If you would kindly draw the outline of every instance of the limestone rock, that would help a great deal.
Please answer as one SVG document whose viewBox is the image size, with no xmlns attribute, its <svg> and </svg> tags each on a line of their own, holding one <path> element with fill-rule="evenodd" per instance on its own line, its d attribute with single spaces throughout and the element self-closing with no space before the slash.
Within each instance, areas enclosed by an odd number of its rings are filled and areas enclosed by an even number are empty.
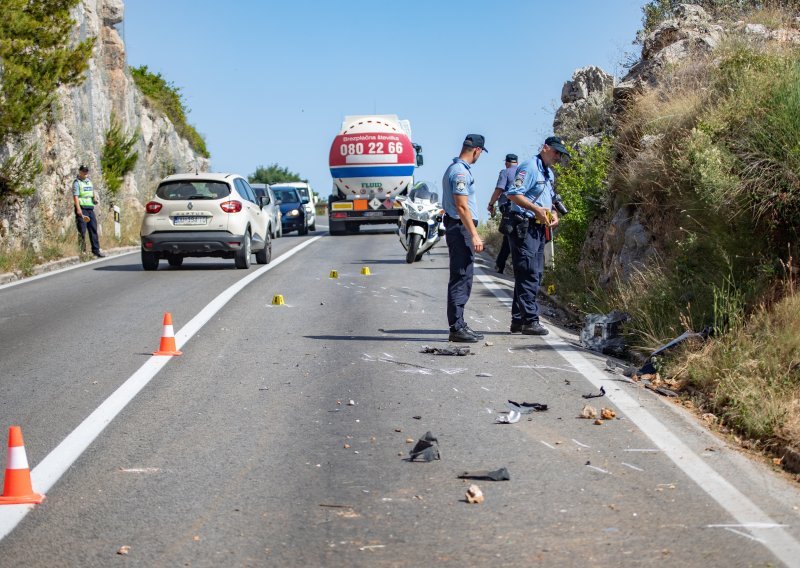
<svg viewBox="0 0 800 568">
<path fill-rule="evenodd" d="M 563 85 L 561 97 L 562 105 L 556 112 L 553 126 L 555 134 L 571 141 L 577 140 L 587 135 L 599 134 L 607 130 L 610 125 L 611 96 L 614 83 L 613 77 L 598 67 L 591 66 L 577 69 L 573 74 L 572 78 Z"/>
<path fill-rule="evenodd" d="M 35 180 L 36 194 L 25 198 L 11 198 L 0 205 L 0 235 L 12 248 L 28 244 L 37 250 L 54 234 L 63 234 L 74 229 L 70 187 L 80 163 L 88 165 L 100 202 L 96 210 L 99 223 L 104 226 L 111 221 L 110 201 L 106 193 L 99 167 L 105 135 L 113 111 L 127 133 L 139 130 L 140 138 L 134 149 L 139 152 L 139 159 L 133 172 L 126 177 L 117 199 L 123 218 L 143 210 L 143 205 L 152 195 L 157 181 L 169 173 L 185 171 L 208 171 L 209 160 L 197 155 L 186 140 L 180 137 L 169 120 L 147 107 L 144 98 L 135 86 L 126 64 L 125 45 L 115 26 L 122 22 L 124 11 L 123 0 L 84 0 L 71 12 L 76 24 L 71 38 L 77 42 L 91 36 L 97 38 L 84 83 L 75 87 L 59 87 L 53 109 L 56 119 L 35 127 L 24 142 L 38 145 L 44 172 Z M 17 152 L 17 147 L 0 148 L 0 161 Z"/>
<path fill-rule="evenodd" d="M 699 52 L 704 53 L 712 51 L 719 43 L 724 33 L 722 26 L 715 24 L 709 14 L 701 7 L 697 5 L 681 4 L 675 8 L 675 18 L 662 22 L 643 39 L 641 58 L 629 71 L 627 75 L 614 87 L 613 98 L 618 107 L 623 104 L 634 94 L 641 91 L 646 86 L 655 86 L 658 82 L 661 70 L 669 65 L 685 59 Z"/>
</svg>

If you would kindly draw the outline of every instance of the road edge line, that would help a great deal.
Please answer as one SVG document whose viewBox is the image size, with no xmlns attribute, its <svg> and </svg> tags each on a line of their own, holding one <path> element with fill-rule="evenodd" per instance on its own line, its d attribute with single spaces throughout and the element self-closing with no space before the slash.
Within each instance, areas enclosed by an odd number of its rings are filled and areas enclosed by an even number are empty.
<svg viewBox="0 0 800 568">
<path fill-rule="evenodd" d="M 791 567 L 800 557 L 800 543 L 790 534 L 782 528 L 754 503 L 689 448 L 659 420 L 642 406 L 627 392 L 608 388 L 605 397 L 618 406 L 640 431 L 652 440 L 674 463 L 683 472 L 726 511 L 741 524 L 762 523 L 773 526 L 767 529 L 749 526 L 747 530 L 755 537 L 761 540 L 761 544 L 786 565 Z M 541 337 L 549 346 L 598 389 L 602 386 L 615 386 L 614 381 L 601 371 L 576 348 L 551 330 L 551 334 Z M 504 305 L 509 295 L 490 275 L 476 274 L 477 279 Z"/>
</svg>

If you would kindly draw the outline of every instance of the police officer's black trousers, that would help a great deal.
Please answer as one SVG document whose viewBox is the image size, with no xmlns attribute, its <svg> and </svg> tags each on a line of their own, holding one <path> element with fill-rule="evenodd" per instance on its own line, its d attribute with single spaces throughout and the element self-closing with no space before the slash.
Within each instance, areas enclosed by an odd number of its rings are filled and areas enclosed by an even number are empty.
<svg viewBox="0 0 800 568">
<path fill-rule="evenodd" d="M 97 222 L 93 208 L 87 208 L 81 207 L 82 215 L 89 217 L 89 221 L 85 223 L 80 216 L 76 215 L 76 225 L 81 238 L 81 247 L 85 252 L 85 236 L 88 230 L 90 238 L 92 253 L 97 254 L 100 252 L 100 248 L 97 229 Z"/>
<path fill-rule="evenodd" d="M 525 324 L 539 321 L 539 307 L 537 301 L 537 296 L 542 280 L 544 264 L 545 226 L 531 221 L 529 228 L 522 238 L 515 232 L 509 235 L 515 282 L 512 309 L 512 322 Z"/>
<path fill-rule="evenodd" d="M 502 271 L 506 264 L 508 257 L 510 253 L 509 235 L 503 235 L 503 241 L 495 263 L 499 270 Z"/>
<path fill-rule="evenodd" d="M 446 240 L 449 252 L 449 264 L 450 272 L 447 297 L 447 314 L 450 331 L 457 331 L 464 327 L 465 323 L 463 317 L 464 307 L 469 299 L 472 287 L 474 270 L 473 266 L 475 254 L 471 237 L 460 221 L 456 219 L 446 218 L 445 222 L 446 228 Z"/>
</svg>

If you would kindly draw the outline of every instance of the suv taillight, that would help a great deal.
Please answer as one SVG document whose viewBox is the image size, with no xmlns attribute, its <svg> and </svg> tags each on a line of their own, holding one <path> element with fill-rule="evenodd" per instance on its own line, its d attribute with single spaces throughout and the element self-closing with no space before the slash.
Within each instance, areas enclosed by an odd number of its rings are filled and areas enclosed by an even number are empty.
<svg viewBox="0 0 800 568">
<path fill-rule="evenodd" d="M 220 204 L 220 208 L 227 213 L 234 213 L 242 211 L 242 202 L 235 200 L 230 200 L 232 201 L 227 201 Z"/>
<path fill-rule="evenodd" d="M 151 214 L 155 214 L 159 212 L 162 208 L 162 204 L 154 201 L 149 201 L 145 207 L 146 213 Z"/>
</svg>

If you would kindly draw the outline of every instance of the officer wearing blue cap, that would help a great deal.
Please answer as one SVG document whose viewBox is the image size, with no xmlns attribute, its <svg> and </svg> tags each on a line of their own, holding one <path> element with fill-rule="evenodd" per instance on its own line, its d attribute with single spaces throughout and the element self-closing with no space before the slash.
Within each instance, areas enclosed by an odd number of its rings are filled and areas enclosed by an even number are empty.
<svg viewBox="0 0 800 568">
<path fill-rule="evenodd" d="M 442 183 L 443 192 L 442 203 L 445 213 L 444 221 L 449 255 L 449 264 L 450 272 L 447 295 L 447 314 L 450 331 L 448 341 L 473 343 L 483 339 L 483 335 L 471 329 L 464 320 L 463 312 L 472 290 L 474 255 L 483 251 L 484 245 L 477 232 L 477 206 L 475 194 L 474 179 L 470 169 L 485 149 L 485 138 L 478 134 L 468 134 L 464 140 L 460 154 L 445 171 Z"/>
<path fill-rule="evenodd" d="M 495 189 L 490 199 L 487 209 L 490 215 L 493 216 L 495 211 L 495 202 L 502 214 L 511 206 L 505 192 L 513 187 L 515 177 L 518 166 L 518 156 L 515 154 L 507 154 L 505 158 L 505 168 L 500 170 Z M 499 252 L 495 262 L 495 267 L 498 272 L 503 273 L 504 271 L 506 262 L 510 253 L 510 247 L 509 240 L 507 235 L 503 235 L 503 241 Z"/>
<path fill-rule="evenodd" d="M 562 140 L 553 136 L 547 138 L 538 155 L 520 164 L 514 180 L 514 186 L 506 193 L 512 204 L 511 210 L 515 219 L 515 227 L 509 236 L 514 270 L 515 283 L 512 307 L 512 317 L 510 332 L 532 335 L 546 335 L 549 331 L 540 324 L 537 297 L 543 274 L 546 227 L 555 227 L 558 223 L 558 215 L 553 204 L 554 190 L 553 186 L 554 176 L 552 166 L 569 154 Z"/>
</svg>

